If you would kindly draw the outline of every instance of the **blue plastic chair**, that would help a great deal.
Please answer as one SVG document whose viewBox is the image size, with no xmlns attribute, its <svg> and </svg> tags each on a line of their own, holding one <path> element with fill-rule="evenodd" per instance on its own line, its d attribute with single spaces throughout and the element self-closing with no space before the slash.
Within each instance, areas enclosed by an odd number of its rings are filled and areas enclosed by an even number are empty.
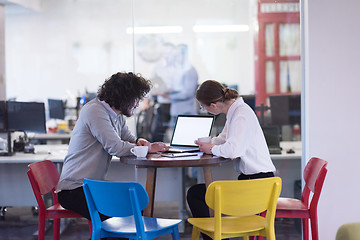
<svg viewBox="0 0 360 240">
<path fill-rule="evenodd" d="M 115 182 L 84 179 L 83 186 L 89 210 L 92 223 L 92 240 L 97 240 L 108 237 L 118 237 L 134 239 L 150 240 L 162 235 L 171 234 L 174 240 L 179 240 L 178 224 L 182 221 L 177 219 L 167 219 L 143 217 L 140 212 L 147 206 L 149 199 L 144 187 L 140 184 L 135 182 Z M 99 212 L 111 218 L 101 222 Z"/>
</svg>

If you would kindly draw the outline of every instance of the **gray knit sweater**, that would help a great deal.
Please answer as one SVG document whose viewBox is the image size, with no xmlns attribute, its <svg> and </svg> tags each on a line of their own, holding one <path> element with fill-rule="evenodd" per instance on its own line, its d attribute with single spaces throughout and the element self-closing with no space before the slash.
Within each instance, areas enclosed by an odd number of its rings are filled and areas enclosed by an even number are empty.
<svg viewBox="0 0 360 240">
<path fill-rule="evenodd" d="M 74 189 L 78 187 L 82 186 L 84 178 L 103 180 L 109 167 L 112 156 L 122 156 L 131 154 L 129 150 L 136 144 L 130 143 L 136 139 L 131 133 L 126 125 L 123 115 L 118 115 L 112 110 L 108 104 L 97 99 L 93 99 L 82 107 L 80 115 L 72 132 L 67 156 L 65 158 L 61 174 L 60 180 L 57 187 L 57 191 Z"/>
</svg>

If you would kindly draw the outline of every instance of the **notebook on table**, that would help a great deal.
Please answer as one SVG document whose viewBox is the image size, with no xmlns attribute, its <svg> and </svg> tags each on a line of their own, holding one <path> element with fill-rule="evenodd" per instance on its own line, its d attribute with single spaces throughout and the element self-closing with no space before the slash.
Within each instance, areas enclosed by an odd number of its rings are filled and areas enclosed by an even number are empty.
<svg viewBox="0 0 360 240">
<path fill-rule="evenodd" d="M 198 145 L 196 145 L 194 141 L 198 139 L 199 137 L 203 137 L 210 136 L 214 120 L 214 116 L 208 115 L 178 115 L 174 128 L 170 144 L 170 149 L 166 152 L 194 152 L 199 151 Z"/>
</svg>

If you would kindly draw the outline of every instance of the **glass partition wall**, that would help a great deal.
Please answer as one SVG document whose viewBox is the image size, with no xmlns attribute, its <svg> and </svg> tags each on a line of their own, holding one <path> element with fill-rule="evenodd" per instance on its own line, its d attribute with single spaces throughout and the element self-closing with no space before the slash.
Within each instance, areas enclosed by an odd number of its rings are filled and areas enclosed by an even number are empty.
<svg viewBox="0 0 360 240">
<path fill-rule="evenodd" d="M 257 113 L 263 124 L 271 124 L 270 104 L 269 97 L 273 95 L 288 95 L 301 94 L 299 16 L 299 3 L 295 0 L 221 0 L 184 0 L 180 1 L 170 0 L 62 0 L 45 0 L 40 11 L 18 8 L 14 5 L 6 7 L 6 90 L 8 98 L 20 100 L 37 100 L 46 102 L 48 98 L 65 99 L 70 107 L 76 104 L 76 98 L 88 95 L 92 97 L 105 78 L 118 71 L 134 71 L 152 80 L 154 84 L 153 94 L 163 89 L 155 89 L 165 81 L 170 81 L 163 76 L 168 75 L 176 78 L 183 69 L 179 68 L 181 62 L 182 68 L 192 68 L 197 75 L 197 85 L 208 79 L 214 79 L 238 90 L 241 95 L 252 95 L 256 97 Z M 175 84 L 168 88 L 181 88 L 181 84 Z M 293 140 L 290 133 L 286 140 Z"/>
<path fill-rule="evenodd" d="M 255 95 L 254 76 L 253 41 L 251 37 L 255 28 L 250 25 L 251 19 L 250 9 L 257 5 L 251 5 L 251 1 L 226 0 L 222 1 L 208 0 L 201 0 L 193 1 L 189 0 L 179 1 L 153 0 L 134 0 L 134 26 L 127 32 L 134 33 L 135 61 L 135 69 L 153 81 L 155 85 L 152 93 L 156 95 L 158 83 L 166 85 L 168 89 L 181 93 L 185 96 L 178 101 L 186 101 L 190 96 L 195 94 L 196 86 L 209 79 L 216 80 L 238 90 L 243 95 Z M 197 113 L 204 114 L 195 103 L 195 111 L 184 104 L 179 108 L 175 107 L 177 99 L 173 101 L 170 110 L 168 104 L 172 102 L 162 97 L 155 97 L 151 94 L 156 114 L 170 114 L 170 118 L 165 116 L 160 119 L 155 118 L 151 128 L 160 132 L 159 121 L 167 121 L 161 125 L 172 125 L 174 116 L 178 114 L 192 114 Z M 214 134 L 218 134 L 222 129 L 224 121 L 224 116 L 220 116 L 215 123 L 215 129 Z M 156 136 L 154 140 L 165 140 L 160 136 Z M 169 135 L 164 139 L 169 140 Z"/>
<path fill-rule="evenodd" d="M 135 54 L 135 69 L 147 76 L 151 77 L 158 66 L 164 63 L 164 51 L 169 50 L 163 46 L 169 44 L 178 47 L 182 45 L 187 48 L 189 61 L 197 71 L 200 83 L 207 79 L 214 79 L 232 86 L 236 86 L 242 94 L 254 94 L 253 64 L 252 54 L 253 44 L 250 36 L 251 32 L 250 25 L 250 2 L 246 0 L 239 1 L 233 0 L 216 1 L 212 0 L 201 0 L 193 1 L 189 0 L 177 1 L 155 0 L 134 0 Z"/>
<path fill-rule="evenodd" d="M 301 86 L 300 43 L 300 16 L 298 0 L 284 0 L 280 1 L 266 0 L 231 0 L 217 1 L 201 0 L 195 1 L 133 0 L 134 25 L 126 31 L 134 34 L 134 53 L 135 69 L 154 81 L 155 87 L 160 83 L 158 78 L 162 78 L 161 84 L 169 85 L 176 80 L 172 77 L 164 75 L 179 75 L 174 68 L 179 60 L 176 51 L 177 47 L 186 46 L 188 64 L 195 68 L 198 78 L 198 85 L 208 79 L 214 79 L 238 90 L 241 95 L 254 95 L 256 99 L 256 110 L 262 125 L 278 125 L 283 140 L 300 140 L 300 102 L 295 104 L 296 108 L 289 107 L 289 101 L 296 101 L 283 98 L 282 108 L 277 107 L 272 113 L 287 115 L 281 118 L 288 120 L 280 123 L 272 121 L 270 101 L 270 96 L 285 95 L 300 101 Z"/>
</svg>

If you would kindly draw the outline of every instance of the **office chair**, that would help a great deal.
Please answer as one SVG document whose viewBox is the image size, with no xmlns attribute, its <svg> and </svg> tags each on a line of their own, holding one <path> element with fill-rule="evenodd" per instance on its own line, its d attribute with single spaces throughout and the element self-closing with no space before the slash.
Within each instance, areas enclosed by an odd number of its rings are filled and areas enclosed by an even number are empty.
<svg viewBox="0 0 360 240">
<path fill-rule="evenodd" d="M 205 200 L 208 206 L 214 210 L 214 217 L 204 218 L 189 218 L 187 221 L 193 225 L 192 240 L 199 239 L 201 233 L 208 235 L 213 239 L 218 240 L 225 238 L 242 237 L 247 240 L 249 236 L 255 236 L 259 235 L 264 236 L 269 240 L 275 240 L 275 234 L 274 223 L 276 207 L 276 201 L 280 194 L 282 180 L 278 177 L 272 177 L 274 178 L 253 179 L 254 180 L 216 181 L 211 183 L 206 191 Z M 257 215 L 264 211 L 268 212 L 265 217 Z"/>
<path fill-rule="evenodd" d="M 292 198 L 284 198 L 280 197 L 277 201 L 276 218 L 302 218 L 303 238 L 305 240 L 309 240 L 309 218 L 311 223 L 312 239 L 317 240 L 319 239 L 318 232 L 318 222 L 317 209 L 318 203 L 322 189 L 323 184 L 327 173 L 327 167 L 328 162 L 322 159 L 313 157 L 308 162 L 305 167 L 303 175 L 304 177 L 305 185 L 301 196 L 301 200 L 296 199 Z M 311 193 L 313 194 L 311 201 L 309 201 Z M 257 238 L 260 240 L 263 238 L 259 237 Z"/>
<path fill-rule="evenodd" d="M 60 177 L 59 173 L 54 163 L 48 160 L 32 163 L 28 165 L 29 169 L 27 173 L 29 179 L 38 205 L 38 240 L 44 240 L 45 234 L 45 219 L 53 219 L 54 229 L 54 240 L 60 240 L 60 218 L 82 218 L 82 216 L 76 213 L 69 210 L 63 208 L 59 203 L 57 194 L 55 193 L 55 189 Z M 45 203 L 42 196 L 50 192 L 51 190 L 53 201 L 53 205 L 47 208 L 46 209 Z M 91 235 L 91 221 L 88 221 L 90 232 Z"/>
<path fill-rule="evenodd" d="M 336 236 L 336 240 L 356 240 L 360 239 L 360 222 L 351 222 L 353 223 L 348 223 L 341 225 L 337 231 Z"/>
<path fill-rule="evenodd" d="M 141 211 L 147 206 L 149 199 L 144 187 L 140 184 L 135 182 L 115 182 L 84 179 L 84 184 L 83 186 L 93 226 L 92 236 L 92 240 L 98 240 L 101 238 L 112 237 L 149 240 L 163 235 L 170 234 L 174 240 L 179 240 L 178 224 L 182 221 L 177 219 L 166 219 L 145 217 L 141 216 Z M 100 221 L 99 213 L 111 217 L 103 222 Z"/>
<path fill-rule="evenodd" d="M 136 128 L 137 136 L 140 137 L 147 139 L 151 139 L 152 137 L 152 132 L 151 130 L 154 118 L 154 106 L 150 106 L 148 109 L 140 111 L 138 114 L 136 122 Z"/>
</svg>

